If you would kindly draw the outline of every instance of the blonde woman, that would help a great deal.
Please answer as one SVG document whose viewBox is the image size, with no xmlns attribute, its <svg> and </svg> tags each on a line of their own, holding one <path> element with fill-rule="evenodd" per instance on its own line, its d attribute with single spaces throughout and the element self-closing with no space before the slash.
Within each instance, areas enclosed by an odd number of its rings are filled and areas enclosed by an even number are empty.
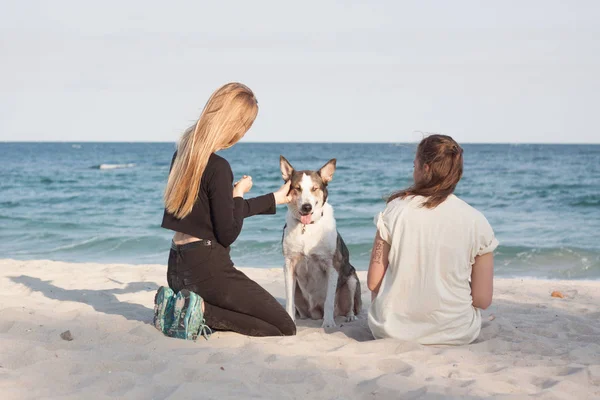
<svg viewBox="0 0 600 400">
<path fill-rule="evenodd" d="M 251 127 L 258 113 L 258 103 L 252 91 L 241 83 L 228 83 L 212 94 L 196 124 L 184 132 L 174 156 L 164 196 L 165 208 L 162 227 L 175 232 L 169 256 L 167 276 L 169 288 L 160 287 L 155 300 L 155 326 L 171 337 L 194 338 L 197 332 L 204 333 L 207 326 L 213 329 L 233 331 L 252 336 L 268 336 L 295 335 L 296 326 L 282 306 L 264 289 L 235 268 L 229 254 L 229 247 L 240 234 L 244 218 L 259 214 L 276 214 L 276 204 L 288 203 L 289 182 L 276 192 L 249 199 L 243 197 L 252 188 L 252 177 L 245 176 L 233 186 L 233 174 L 228 161 L 214 153 L 235 145 Z M 177 294 L 173 304 L 168 300 Z"/>
<path fill-rule="evenodd" d="M 485 309 L 491 304 L 493 287 L 493 251 L 498 244 L 490 224 L 481 213 L 453 194 L 463 172 L 463 150 L 450 136 L 432 135 L 422 140 L 418 146 L 414 164 L 414 185 L 391 196 L 385 210 L 376 218 L 377 230 L 368 273 L 368 286 L 372 293 L 373 300 L 368 317 L 369 326 L 375 338 L 389 337 L 429 344 L 457 345 L 470 343 L 479 336 L 481 325 L 480 309 Z"/>
</svg>

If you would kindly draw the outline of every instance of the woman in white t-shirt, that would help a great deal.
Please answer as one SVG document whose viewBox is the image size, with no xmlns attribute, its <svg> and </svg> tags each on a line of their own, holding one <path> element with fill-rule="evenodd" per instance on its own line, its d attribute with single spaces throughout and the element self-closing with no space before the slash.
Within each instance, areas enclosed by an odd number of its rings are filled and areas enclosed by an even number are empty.
<svg viewBox="0 0 600 400">
<path fill-rule="evenodd" d="M 485 309 L 492 303 L 493 281 L 493 251 L 498 244 L 490 224 L 481 213 L 453 194 L 462 175 L 463 165 L 463 149 L 449 136 L 431 135 L 419 143 L 414 163 L 414 185 L 391 195 L 384 211 L 376 217 L 377 230 L 368 273 L 368 284 L 373 299 L 368 318 L 369 326 L 375 338 L 394 338 L 426 344 L 458 345 L 471 343 L 478 337 L 481 327 L 480 309 Z"/>
</svg>

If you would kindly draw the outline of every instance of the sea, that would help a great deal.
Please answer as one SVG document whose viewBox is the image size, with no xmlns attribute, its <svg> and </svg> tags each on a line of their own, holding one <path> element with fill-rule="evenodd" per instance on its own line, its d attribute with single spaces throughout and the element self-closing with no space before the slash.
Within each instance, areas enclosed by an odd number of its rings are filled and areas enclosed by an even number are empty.
<svg viewBox="0 0 600 400">
<path fill-rule="evenodd" d="M 163 212 L 162 198 L 175 143 L 24 143 L 0 142 L 0 257 L 20 260 L 41 259 L 80 262 L 166 265 L 172 232 L 160 228 Z M 600 145 L 464 144 L 465 169 L 455 194 L 485 214 L 501 244 L 494 255 L 496 276 L 560 279 L 600 279 Z M 385 208 L 385 196 L 411 183 L 416 143 L 357 144 L 240 143 L 232 148 L 218 153 L 230 161 L 236 180 L 245 174 L 253 176 L 254 186 L 249 195 L 259 195 L 276 190 L 282 184 L 278 156 L 283 155 L 298 169 L 317 169 L 333 158 L 337 158 L 337 169 L 330 185 L 329 203 L 334 207 L 338 229 L 349 248 L 351 263 L 359 270 L 367 270 L 375 229 L 373 217 Z M 246 219 L 240 236 L 231 249 L 232 258 L 239 267 L 282 267 L 281 239 L 287 206 L 279 206 L 276 215 L 257 216 Z"/>
</svg>

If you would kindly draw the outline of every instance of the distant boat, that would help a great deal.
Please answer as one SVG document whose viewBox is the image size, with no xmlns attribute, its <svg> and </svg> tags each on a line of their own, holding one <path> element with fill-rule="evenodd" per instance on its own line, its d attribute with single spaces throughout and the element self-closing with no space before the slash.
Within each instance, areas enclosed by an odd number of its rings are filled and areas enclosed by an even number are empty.
<svg viewBox="0 0 600 400">
<path fill-rule="evenodd" d="M 125 164 L 102 164 L 92 167 L 93 169 L 108 170 L 115 169 L 132 168 L 136 166 L 136 164 L 134 163 L 129 163 Z"/>
</svg>

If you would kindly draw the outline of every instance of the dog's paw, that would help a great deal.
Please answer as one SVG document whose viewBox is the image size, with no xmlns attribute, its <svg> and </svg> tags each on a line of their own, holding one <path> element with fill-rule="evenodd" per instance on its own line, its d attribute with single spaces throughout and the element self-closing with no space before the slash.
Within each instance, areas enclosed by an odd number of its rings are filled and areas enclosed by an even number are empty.
<svg viewBox="0 0 600 400">
<path fill-rule="evenodd" d="M 324 320 L 322 326 L 322 328 L 335 328 L 336 326 L 336 324 L 334 320 L 332 319 L 330 320 Z"/>
<path fill-rule="evenodd" d="M 346 322 L 352 322 L 357 320 L 357 318 L 354 314 L 346 316 Z"/>
</svg>

